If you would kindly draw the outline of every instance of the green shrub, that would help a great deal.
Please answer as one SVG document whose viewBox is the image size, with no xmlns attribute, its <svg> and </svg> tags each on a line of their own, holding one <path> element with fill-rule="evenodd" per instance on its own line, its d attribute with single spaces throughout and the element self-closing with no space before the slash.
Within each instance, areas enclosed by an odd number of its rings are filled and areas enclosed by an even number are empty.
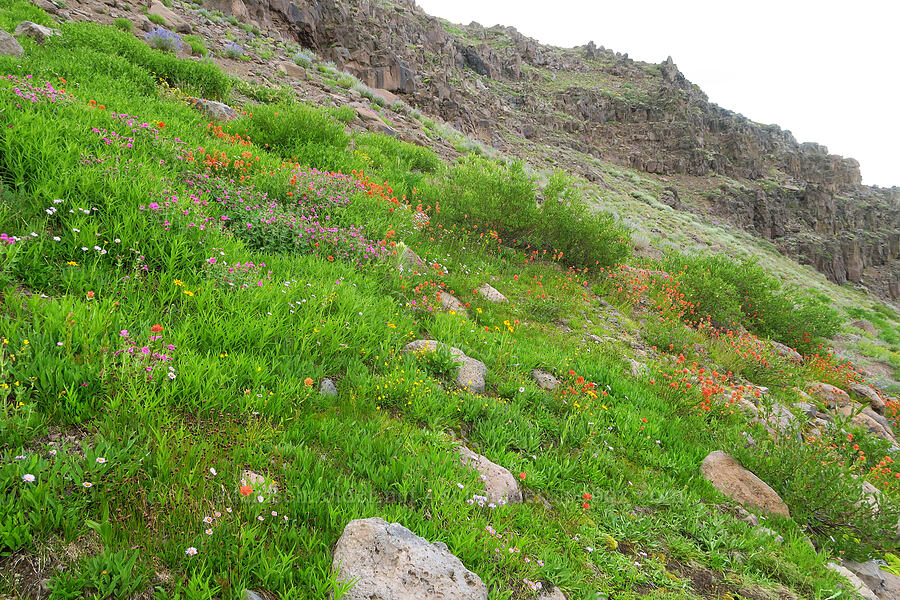
<svg viewBox="0 0 900 600">
<path fill-rule="evenodd" d="M 116 28 L 124 32 L 131 32 L 133 29 L 133 24 L 130 20 L 123 18 L 116 18 L 113 23 Z"/>
<path fill-rule="evenodd" d="M 438 171 L 442 165 L 440 158 L 431 149 L 405 142 L 384 134 L 363 134 L 357 140 L 357 147 L 370 156 L 377 168 L 385 168 L 392 164 L 400 165 L 406 170 L 413 170 L 425 173 L 433 173 Z M 353 114 L 353 119 L 356 116 L 354 110 L 347 107 Z"/>
<path fill-rule="evenodd" d="M 153 23 L 157 25 L 164 26 L 166 23 L 165 19 L 161 15 L 153 14 L 149 14 L 148 19 Z"/>
<path fill-rule="evenodd" d="M 356 118 L 356 113 L 354 109 L 348 106 L 342 106 L 338 107 L 328 107 L 325 109 L 328 114 L 335 119 L 343 123 L 348 124 L 352 123 Z"/>
<path fill-rule="evenodd" d="M 793 288 L 782 288 L 780 281 L 767 273 L 755 260 L 745 259 L 738 261 L 723 255 L 685 255 L 674 252 L 663 261 L 663 268 L 673 274 L 678 273 L 679 289 L 694 308 L 693 316 L 689 313 L 686 318 L 695 323 L 709 316 L 714 326 L 729 328 L 744 327 L 753 333 L 771 338 L 803 351 L 809 351 L 816 346 L 820 338 L 831 338 L 841 326 L 839 314 L 823 299 Z"/>
<path fill-rule="evenodd" d="M 743 465 L 773 487 L 788 506 L 792 519 L 805 528 L 816 538 L 819 546 L 845 552 L 853 560 L 866 560 L 877 548 L 893 547 L 893 538 L 900 514 L 900 508 L 892 495 L 882 495 L 879 501 L 879 511 L 873 511 L 862 490 L 863 476 L 871 466 L 864 463 L 854 463 L 854 452 L 846 441 L 846 431 L 837 426 L 834 436 L 812 443 L 800 440 L 795 432 L 782 436 L 777 440 L 766 438 L 758 440 L 755 447 L 748 447 L 742 442 L 731 449 L 733 453 Z M 887 444 L 880 440 L 869 448 L 873 456 L 885 456 Z M 876 439 L 860 435 L 853 440 L 861 445 Z"/>
<path fill-rule="evenodd" d="M 186 35 L 183 39 L 190 46 L 192 55 L 201 57 L 206 56 L 209 52 L 205 45 L 204 41 L 200 36 L 194 35 Z"/>
<path fill-rule="evenodd" d="M 229 16 L 225 18 L 225 21 L 230 24 L 236 26 L 240 26 L 240 22 L 233 15 L 229 15 Z"/>
<path fill-rule="evenodd" d="M 561 262 L 581 267 L 607 266 L 617 262 L 628 255 L 627 232 L 605 213 L 591 211 L 578 196 L 567 177 L 561 173 L 555 174 L 545 192 L 545 202 L 538 208 L 534 181 L 524 171 L 520 161 L 507 165 L 471 156 L 461 160 L 436 187 L 426 190 L 428 204 L 440 203 L 441 209 L 435 218 L 439 224 L 477 227 L 477 232 L 495 232 L 503 244 L 520 248 L 561 252 Z"/>
<path fill-rule="evenodd" d="M 89 50 L 105 54 L 119 56 L 136 66 L 143 69 L 175 87 L 187 88 L 199 95 L 212 98 L 224 98 L 231 90 L 231 79 L 214 65 L 191 60 L 182 60 L 171 54 L 153 50 L 136 38 L 122 31 L 92 23 L 67 23 L 62 25 L 63 35 L 53 38 L 46 45 L 51 48 L 57 46 L 71 50 Z"/>
</svg>

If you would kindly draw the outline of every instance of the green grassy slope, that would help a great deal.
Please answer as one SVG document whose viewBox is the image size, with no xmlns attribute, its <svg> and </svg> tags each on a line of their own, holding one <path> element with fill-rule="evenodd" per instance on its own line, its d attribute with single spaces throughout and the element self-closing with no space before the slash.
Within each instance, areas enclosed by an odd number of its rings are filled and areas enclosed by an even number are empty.
<svg viewBox="0 0 900 600">
<path fill-rule="evenodd" d="M 538 208 L 534 185 L 519 167 L 471 159 L 448 166 L 427 150 L 374 134 L 348 134 L 334 114 L 291 101 L 244 107 L 245 115 L 226 124 L 210 123 L 182 99 L 186 95 L 229 100 L 232 81 L 211 64 L 171 57 L 114 28 L 64 23 L 61 37 L 41 46 L 24 39 L 25 58 L 0 57 L 0 282 L 2 288 L 0 371 L 0 593 L 16 597 L 48 578 L 53 597 L 238 598 L 247 587 L 287 598 L 324 598 L 341 588 L 331 570 L 331 548 L 349 519 L 373 516 L 398 521 L 429 540 L 440 540 L 489 585 L 492 599 L 534 597 L 529 581 L 562 588 L 572 600 L 612 593 L 616 598 L 777 597 L 779 590 L 810 598 L 836 597 L 840 580 L 823 566 L 833 553 L 891 549 L 883 531 L 849 508 L 861 496 L 856 474 L 873 475 L 851 448 L 771 439 L 756 425 L 757 448 L 744 448 L 747 420 L 726 401 L 709 403 L 717 384 L 703 383 L 714 368 L 723 386 L 766 384 L 775 398 L 790 402 L 807 380 L 842 376 L 829 360 L 792 367 L 756 339 L 684 328 L 677 310 L 653 311 L 672 297 L 666 283 L 646 282 L 654 298 L 644 307 L 615 264 L 628 256 L 627 233 L 608 216 L 586 212 L 576 192 L 558 176 Z M 736 518 L 725 499 L 697 476 L 698 463 L 715 448 L 737 453 L 783 494 L 796 518 L 767 521 L 786 539 L 779 545 Z M 461 466 L 452 447 L 460 441 L 520 475 L 528 502 L 493 509 L 466 502 L 481 490 L 477 474 Z M 488 366 L 487 391 L 475 395 L 455 388 L 445 359 L 401 355 L 404 343 L 430 337 L 462 349 Z M 44 15 L 3 0 L 3 28 Z M 535 366 L 557 374 L 564 383 L 555 394 L 538 388 L 529 375 Z M 439 310 L 438 290 L 450 291 L 467 304 L 466 315 Z M 511 301 L 493 305 L 473 291 L 487 280 Z M 834 507 L 815 507 L 813 501 L 825 487 L 841 492 Z M 858 434 L 868 456 L 884 456 L 887 444 Z M 752 328 L 750 313 L 729 304 L 722 313 Z M 270 481 L 244 496 L 248 470 Z M 768 459 L 784 451 L 800 466 L 790 471 Z M 337 383 L 337 398 L 317 393 L 324 377 Z M 684 286 L 699 298 L 709 290 L 688 277 Z M 825 548 L 818 554 L 805 542 L 808 534 Z M 421 265 L 406 260 L 405 246 L 422 258 Z M 726 296 L 738 288 L 722 277 Z M 645 361 L 636 375 L 628 359 Z"/>
</svg>

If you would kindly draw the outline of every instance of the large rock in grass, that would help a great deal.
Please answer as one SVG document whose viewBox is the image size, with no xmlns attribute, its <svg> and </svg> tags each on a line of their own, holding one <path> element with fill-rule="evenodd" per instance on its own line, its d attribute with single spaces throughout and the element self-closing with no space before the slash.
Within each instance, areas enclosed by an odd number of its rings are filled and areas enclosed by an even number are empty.
<svg viewBox="0 0 900 600">
<path fill-rule="evenodd" d="M 485 283 L 476 290 L 487 301 L 495 303 L 503 303 L 508 302 L 508 299 L 496 289 L 487 283 Z"/>
<path fill-rule="evenodd" d="M 783 358 L 798 363 L 803 363 L 803 357 L 795 350 L 777 341 L 772 341 L 771 343 L 776 353 Z"/>
<path fill-rule="evenodd" d="M 488 600 L 487 586 L 440 542 L 431 543 L 398 523 L 389 523 L 378 517 L 350 521 L 346 526 L 335 547 L 333 557 L 333 569 L 338 572 L 340 581 L 356 581 L 356 585 L 342 598 L 351 600 Z"/>
<path fill-rule="evenodd" d="M 212 120 L 226 122 L 239 117 L 240 115 L 237 110 L 221 102 L 192 97 L 187 100 L 193 108 Z"/>
<path fill-rule="evenodd" d="M 28 37 L 42 44 L 48 39 L 52 37 L 62 35 L 59 30 L 44 26 L 28 21 L 23 21 L 16 26 L 13 35 L 17 37 Z"/>
<path fill-rule="evenodd" d="M 790 518 L 788 507 L 771 487 L 750 471 L 741 466 L 739 462 L 725 452 L 719 451 L 713 451 L 702 461 L 701 472 L 705 479 L 723 494 L 743 505 L 753 507 L 761 511 Z"/>
<path fill-rule="evenodd" d="M 866 385 L 856 383 L 849 386 L 847 391 L 850 397 L 867 403 L 878 414 L 883 415 L 885 411 L 886 407 L 885 403 L 876 390 Z"/>
<path fill-rule="evenodd" d="M 836 412 L 845 417 L 849 417 L 853 415 L 851 419 L 851 424 L 858 426 L 873 435 L 892 442 L 896 441 L 890 424 L 884 417 L 878 414 L 868 406 L 864 407 L 858 414 L 852 415 L 859 409 L 859 405 L 854 402 L 846 406 L 839 407 Z"/>
<path fill-rule="evenodd" d="M 485 377 L 487 373 L 486 365 L 482 362 L 468 356 L 459 349 L 433 340 L 416 340 L 409 343 L 403 348 L 402 352 L 420 354 L 446 349 L 458 366 L 455 376 L 455 383 L 460 387 L 474 393 L 482 393 L 485 389 Z"/>
<path fill-rule="evenodd" d="M 852 590 L 867 600 L 880 600 L 870 588 L 867 587 L 859 577 L 842 565 L 830 562 L 826 564 L 826 567 L 831 570 L 847 579 Z"/>
<path fill-rule="evenodd" d="M 485 485 L 485 494 L 489 502 L 499 505 L 510 503 L 521 503 L 523 499 L 522 493 L 514 476 L 509 470 L 472 451 L 464 446 L 460 446 L 458 450 L 461 456 L 461 463 L 479 472 Z"/>
<path fill-rule="evenodd" d="M 192 33 L 191 25 L 183 18 L 175 13 L 158 0 L 153 0 L 149 9 L 148 14 L 152 15 L 156 15 L 163 18 L 167 27 L 173 29 L 179 33 L 188 34 Z"/>
<path fill-rule="evenodd" d="M 24 50 L 20 43 L 11 35 L 7 32 L 3 30 L 0 30 L 0 55 L 9 55 L 19 57 L 24 56 Z"/>
<path fill-rule="evenodd" d="M 464 304 L 456 297 L 445 291 L 440 291 L 438 292 L 442 309 L 446 311 L 451 311 L 464 316 L 468 316 Z"/>
<path fill-rule="evenodd" d="M 879 563 L 873 560 L 863 563 L 859 563 L 848 560 L 843 560 L 843 566 L 852 573 L 881 600 L 900 600 L 900 578 L 879 568 Z"/>
<path fill-rule="evenodd" d="M 546 391 L 552 391 L 556 389 L 560 382 L 555 376 L 548 372 L 540 369 L 533 369 L 532 376 L 538 387 Z"/>
<path fill-rule="evenodd" d="M 825 403 L 828 408 L 832 408 L 846 406 L 850 404 L 850 397 L 845 391 L 833 385 L 822 382 L 812 382 L 807 384 L 806 391 L 815 398 Z"/>
</svg>

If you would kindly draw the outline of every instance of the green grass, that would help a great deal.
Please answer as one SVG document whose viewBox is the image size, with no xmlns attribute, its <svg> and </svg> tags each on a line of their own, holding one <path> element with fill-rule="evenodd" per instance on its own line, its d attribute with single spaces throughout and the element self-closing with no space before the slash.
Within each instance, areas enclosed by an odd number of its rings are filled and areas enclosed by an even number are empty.
<svg viewBox="0 0 900 600">
<path fill-rule="evenodd" d="M 240 598 L 247 588 L 293 598 L 324 598 L 341 589 L 331 568 L 331 548 L 349 519 L 376 516 L 402 523 L 423 537 L 441 541 L 489 585 L 491 600 L 534 597 L 524 579 L 561 587 L 570 598 L 694 598 L 690 574 L 705 570 L 729 574 L 719 591 L 735 595 L 743 585 L 786 586 L 805 597 L 835 597 L 840 580 L 823 566 L 835 552 L 858 548 L 839 525 L 816 538 L 825 548 L 818 554 L 805 543 L 803 526 L 817 524 L 805 483 L 833 478 L 845 503 L 858 500 L 861 468 L 821 464 L 824 454 L 797 450 L 789 457 L 805 466 L 792 472 L 770 458 L 778 447 L 726 404 L 704 412 L 699 388 L 667 388 L 678 353 L 648 353 L 646 374 L 633 377 L 625 359 L 636 355 L 625 340 L 640 336 L 628 302 L 610 297 L 622 312 L 615 325 L 595 294 L 606 277 L 596 268 L 627 258 L 626 232 L 611 216 L 591 211 L 565 175 L 553 175 L 540 200 L 523 166 L 471 159 L 445 165 L 434 152 L 382 135 L 345 133 L 352 111 L 302 105 L 286 92 L 236 84 L 264 104 L 244 106 L 247 114 L 215 130 L 170 90 L 229 100 L 233 81 L 210 65 L 166 55 L 111 27 L 62 23 L 62 39 L 28 47 L 25 59 L 0 58 L 0 135 L 0 231 L 21 240 L 0 246 L 0 568 L 11 557 L 54 556 L 66 565 L 49 583 L 57 597 L 123 597 L 156 589 L 159 598 Z M 720 447 L 738 453 L 786 495 L 796 519 L 768 521 L 788 541 L 771 545 L 723 507 L 724 499 L 696 475 L 702 457 Z M 482 489 L 477 474 L 458 465 L 451 431 L 474 449 L 524 477 L 527 503 L 492 510 L 465 502 Z M 446 356 L 430 360 L 400 354 L 401 347 L 416 338 L 435 338 L 487 364 L 487 391 L 476 395 L 454 388 Z M 739 362 L 729 344 L 695 331 L 695 344 L 681 349 L 710 368 Z M 258 502 L 238 492 L 245 469 L 276 481 L 280 491 Z M 757 369 L 749 363 L 731 381 L 792 385 L 805 377 Z M 435 310 L 437 289 L 450 290 L 468 305 L 468 317 Z M 67 89 L 26 103 L 11 91 L 30 82 Z M 542 392 L 528 376 L 538 366 L 563 379 L 561 392 Z M 509 297 L 509 304 L 492 304 L 473 291 L 487 280 Z M 396 255 L 397 241 L 414 250 L 426 264 L 412 268 Z M 320 397 L 316 385 L 327 376 L 337 382 L 338 398 Z M 866 548 L 891 549 L 878 530 L 866 531 Z M 742 448 L 748 426 L 760 443 L 760 454 Z M 21 5 L 0 0 L 0 17 L 12 19 Z M 2 574 L 0 594 L 16 595 L 16 583 Z M 595 331 L 617 341 L 602 345 L 582 339 Z M 91 550 L 71 556 L 62 549 L 74 541 Z M 884 448 L 867 440 L 863 446 L 874 459 Z M 564 334 L 556 323 L 564 318 L 577 331 Z"/>
</svg>

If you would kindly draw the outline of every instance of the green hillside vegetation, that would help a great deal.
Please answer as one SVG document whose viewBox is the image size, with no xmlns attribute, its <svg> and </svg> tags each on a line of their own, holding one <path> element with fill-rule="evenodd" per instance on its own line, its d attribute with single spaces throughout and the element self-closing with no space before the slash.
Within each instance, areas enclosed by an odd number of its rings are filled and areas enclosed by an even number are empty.
<svg viewBox="0 0 900 600">
<path fill-rule="evenodd" d="M 41 45 L 24 38 L 25 58 L 0 57 L 0 524 L 0 595 L 21 593 L 13 575 L 27 556 L 52 557 L 53 569 L 21 576 L 48 580 L 52 598 L 241 598 L 246 588 L 285 598 L 338 598 L 345 587 L 332 571 L 332 547 L 350 519 L 380 516 L 446 546 L 489 585 L 491 599 L 535 598 L 535 582 L 561 587 L 569 598 L 774 598 L 781 589 L 807 598 L 838 598 L 843 580 L 824 567 L 834 556 L 866 557 L 894 549 L 897 487 L 887 456 L 890 444 L 846 423 L 834 432 L 771 435 L 736 409 L 733 395 L 768 387 L 767 403 L 793 404 L 809 380 L 844 384 L 857 376 L 826 351 L 842 320 L 823 298 L 784 285 L 760 266 L 711 255 L 669 255 L 654 262 L 632 256 L 628 227 L 609 214 L 595 211 L 562 171 L 541 189 L 520 163 L 469 157 L 448 165 L 429 150 L 380 134 L 347 132 L 350 113 L 303 104 L 275 92 L 227 123 L 213 123 L 185 101 L 189 96 L 234 103 L 239 83 L 207 61 L 176 58 L 115 27 L 63 22 L 60 35 Z M 733 505 L 697 474 L 701 459 L 718 448 L 732 453 L 783 496 L 794 517 L 765 520 L 785 541 L 778 543 L 739 519 Z M 527 502 L 493 508 L 467 502 L 483 488 L 476 472 L 461 466 L 453 448 L 461 442 L 517 474 Z M 484 394 L 455 387 L 451 356 L 400 353 L 415 339 L 436 339 L 486 363 Z M 0 0 L 0 28 L 10 31 L 24 19 L 50 24 L 50 17 L 22 1 Z M 884 491 L 878 515 L 860 503 L 867 478 Z M 810 357 L 802 366 L 780 356 L 766 339 L 778 340 Z M 556 391 L 542 390 L 530 376 L 537 367 L 562 380 Z M 492 303 L 476 290 L 487 281 L 510 302 Z M 466 312 L 441 310 L 441 292 L 459 297 Z M 326 377 L 336 383 L 336 397 L 318 392 Z M 247 470 L 265 477 L 265 484 L 248 480 Z"/>
</svg>

